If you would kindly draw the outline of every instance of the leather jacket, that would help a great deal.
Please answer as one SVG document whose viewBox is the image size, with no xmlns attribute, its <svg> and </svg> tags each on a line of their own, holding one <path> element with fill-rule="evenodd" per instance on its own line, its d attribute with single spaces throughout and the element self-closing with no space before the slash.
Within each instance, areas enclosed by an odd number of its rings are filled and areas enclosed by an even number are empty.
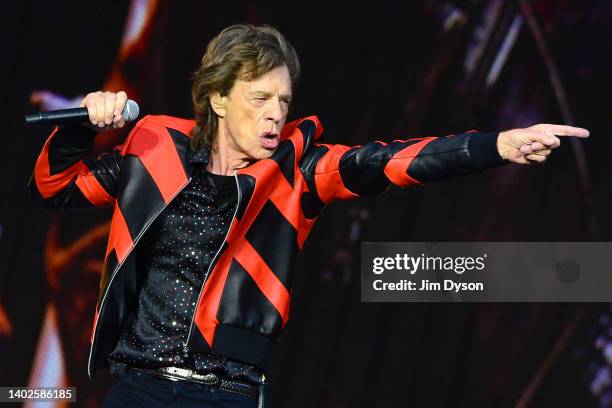
<svg viewBox="0 0 612 408">
<path fill-rule="evenodd" d="M 331 201 L 385 192 L 391 184 L 404 187 L 476 171 L 502 162 L 495 147 L 497 135 L 472 132 L 448 136 L 398 140 L 389 143 L 375 142 L 355 147 L 317 143 L 323 129 L 317 117 L 311 116 L 286 124 L 282 131 L 280 147 L 270 159 L 261 160 L 235 172 L 235 179 L 238 189 L 238 202 L 226 237 L 206 272 L 193 317 L 186 346 L 192 351 L 222 355 L 262 367 L 271 344 L 280 334 L 288 320 L 295 259 L 322 209 Z M 47 140 L 38 158 L 29 186 L 30 195 L 42 205 L 49 208 L 93 207 L 110 206 L 114 207 L 91 339 L 88 373 L 91 378 L 97 366 L 103 365 L 116 343 L 120 328 L 128 316 L 139 289 L 142 272 L 137 270 L 132 254 L 144 232 L 171 200 L 190 182 L 191 176 L 187 158 L 194 121 L 167 116 L 147 116 L 138 122 L 122 145 L 96 159 L 86 157 L 93 147 L 95 132 L 76 126 L 63 128 L 59 138 L 57 128 Z"/>
</svg>

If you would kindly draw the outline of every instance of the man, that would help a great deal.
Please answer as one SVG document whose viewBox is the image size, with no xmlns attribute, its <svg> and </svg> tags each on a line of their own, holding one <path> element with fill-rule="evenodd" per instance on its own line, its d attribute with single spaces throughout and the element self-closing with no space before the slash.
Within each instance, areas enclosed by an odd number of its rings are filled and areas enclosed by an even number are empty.
<svg viewBox="0 0 612 408">
<path fill-rule="evenodd" d="M 287 322 L 295 258 L 322 209 L 333 200 L 385 192 L 391 184 L 403 187 L 480 170 L 509 161 L 520 164 L 541 163 L 560 143 L 558 136 L 588 137 L 585 129 L 552 124 L 488 134 L 474 132 L 444 137 L 370 143 L 359 147 L 319 144 L 322 126 L 314 115 L 285 124 L 299 65 L 295 51 L 279 32 L 268 26 L 235 25 L 224 30 L 210 42 L 195 77 L 192 92 L 196 121 L 164 116 L 148 116 L 138 122 L 123 145 L 97 159 L 88 158 L 96 132 L 126 124 L 121 114 L 127 99 L 126 93 L 97 92 L 86 95 L 81 105 L 88 108 L 91 127 L 69 126 L 54 130 L 39 157 L 29 186 L 32 196 L 47 207 L 114 206 L 114 210 L 94 325 L 88 370 L 91 377 L 97 366 L 109 364 L 116 379 L 104 406 L 161 406 L 197 404 L 216 407 L 253 406 L 261 399 L 266 355 Z"/>
</svg>

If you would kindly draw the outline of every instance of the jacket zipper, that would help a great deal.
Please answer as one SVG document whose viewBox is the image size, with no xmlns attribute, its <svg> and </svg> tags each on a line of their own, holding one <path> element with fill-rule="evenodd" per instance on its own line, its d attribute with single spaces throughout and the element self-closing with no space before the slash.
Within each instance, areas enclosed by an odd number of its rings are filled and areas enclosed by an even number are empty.
<svg viewBox="0 0 612 408">
<path fill-rule="evenodd" d="M 191 182 L 192 178 L 190 177 L 157 213 L 152 217 L 147 222 L 139 234 L 134 240 L 132 246 L 124 258 L 124 262 L 131 253 L 142 236 L 159 215 L 181 191 Z M 109 290 L 118 271 L 123 264 L 122 261 L 114 270 L 101 302 L 98 317 L 102 316 L 103 309 L 105 300 Z M 98 325 L 97 322 L 94 328 L 94 335 L 91 343 L 87 368 L 90 381 L 92 377 L 91 368 L 91 362 L 93 351 L 93 347 L 96 341 Z"/>
<path fill-rule="evenodd" d="M 237 203 L 235 211 L 227 231 L 225 237 L 210 263 L 201 285 L 201 286 L 197 301 L 194 308 L 192 317 L 189 329 L 187 338 L 183 345 L 183 353 L 185 354 L 189 352 L 188 346 L 189 340 L 190 340 L 196 313 L 198 305 L 199 305 L 205 284 L 208 277 L 213 267 L 217 260 L 217 258 L 227 239 L 233 225 L 239 206 L 240 208 L 241 193 L 237 175 L 237 172 L 234 172 L 234 177 L 236 182 L 237 190 Z"/>
</svg>

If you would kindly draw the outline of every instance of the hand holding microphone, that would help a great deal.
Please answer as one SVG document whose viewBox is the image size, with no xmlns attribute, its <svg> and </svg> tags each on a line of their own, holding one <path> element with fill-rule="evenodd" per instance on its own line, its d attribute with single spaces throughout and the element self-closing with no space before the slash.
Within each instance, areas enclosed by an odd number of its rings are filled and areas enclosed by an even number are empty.
<svg viewBox="0 0 612 408">
<path fill-rule="evenodd" d="M 67 109 L 37 113 L 32 115 L 26 115 L 26 124 L 30 125 L 34 124 L 43 125 L 61 125 L 71 123 L 82 123 L 86 122 L 88 126 L 100 132 L 112 128 L 120 128 L 124 126 L 126 122 L 136 119 L 139 113 L 139 108 L 136 102 L 127 99 L 126 93 L 122 91 L 116 93 L 99 91 L 90 93 L 80 102 L 80 108 Z"/>
<path fill-rule="evenodd" d="M 127 94 L 122 91 L 117 93 L 109 92 L 103 92 L 99 91 L 85 95 L 85 97 L 79 106 L 87 108 L 89 122 L 100 131 L 107 127 L 118 128 L 123 127 L 128 119 L 134 119 L 124 117 L 124 109 L 128 101 Z"/>
</svg>

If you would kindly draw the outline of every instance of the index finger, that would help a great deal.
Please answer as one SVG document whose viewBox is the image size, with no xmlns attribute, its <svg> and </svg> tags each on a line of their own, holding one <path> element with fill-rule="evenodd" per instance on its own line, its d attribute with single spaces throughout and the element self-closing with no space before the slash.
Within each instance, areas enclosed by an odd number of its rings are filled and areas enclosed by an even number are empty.
<svg viewBox="0 0 612 408">
<path fill-rule="evenodd" d="M 587 129 L 565 125 L 548 124 L 546 131 L 558 136 L 574 136 L 584 138 L 589 137 L 590 133 Z"/>
</svg>

